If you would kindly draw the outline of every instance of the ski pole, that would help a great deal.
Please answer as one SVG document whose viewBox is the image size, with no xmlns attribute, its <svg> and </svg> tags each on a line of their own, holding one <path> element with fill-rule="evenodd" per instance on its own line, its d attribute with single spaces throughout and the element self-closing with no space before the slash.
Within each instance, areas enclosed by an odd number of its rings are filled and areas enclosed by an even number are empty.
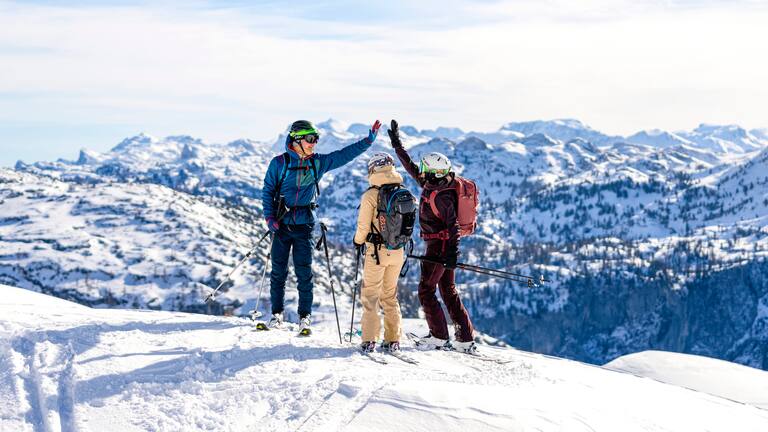
<svg viewBox="0 0 768 432">
<path fill-rule="evenodd" d="M 219 290 L 230 278 L 241 265 L 251 257 L 251 256 L 260 245 L 265 238 L 269 235 L 270 231 L 268 230 L 258 241 L 256 245 L 250 250 L 246 253 L 244 257 L 227 275 L 217 287 L 217 288 L 206 297 L 205 301 L 207 302 L 214 301 L 216 294 Z"/>
<path fill-rule="evenodd" d="M 533 279 L 533 277 L 515 273 L 510 272 L 496 269 L 492 269 L 474 265 L 467 264 L 465 263 L 461 263 L 462 267 L 467 270 L 475 269 L 480 270 L 490 271 L 496 273 L 504 275 L 513 276 L 522 278 Z M 540 278 L 540 282 L 549 282 L 549 280 L 544 279 L 542 275 Z"/>
<path fill-rule="evenodd" d="M 461 263 L 457 263 L 455 268 L 471 271 L 482 274 L 503 279 L 527 283 L 529 287 L 538 286 L 542 282 L 550 282 L 541 275 L 537 284 L 534 277 L 478 266 Z M 436 264 L 444 264 L 443 261 L 433 258 L 422 256 L 409 254 L 408 257 Z"/>
<path fill-rule="evenodd" d="M 489 269 L 477 266 L 472 266 L 465 264 L 457 263 L 456 268 L 471 271 L 476 273 L 483 274 L 498 278 L 527 283 L 529 287 L 538 286 L 534 281 L 534 277 L 507 273 L 509 272 L 501 272 L 494 269 Z"/>
<path fill-rule="evenodd" d="M 270 262 L 271 258 L 271 251 L 272 245 L 276 234 L 272 234 L 269 244 L 269 251 L 267 255 L 261 277 L 260 287 L 254 312 L 252 315 L 253 318 L 258 318 L 262 316 L 261 312 L 259 310 L 260 301 L 263 290 L 266 271 L 267 267 Z"/>
<path fill-rule="evenodd" d="M 333 276 L 331 268 L 326 235 L 327 229 L 326 225 L 322 222 L 320 222 L 321 232 L 322 232 L 321 237 L 316 246 L 316 249 L 319 250 L 321 246 L 325 248 L 324 249 L 331 288 L 334 307 L 340 344 L 343 344 L 342 337 L 340 329 L 340 325 L 337 306 L 335 296 L 335 290 L 333 280 Z"/>
<path fill-rule="evenodd" d="M 351 318 L 349 337 L 350 343 L 352 343 L 353 333 L 354 318 L 355 314 L 356 296 L 358 285 L 358 281 L 357 283 L 359 272 L 360 256 L 363 252 L 362 253 L 362 247 L 355 249 L 356 253 L 356 257 L 355 278 L 353 288 L 352 311 L 352 320 Z"/>
<path fill-rule="evenodd" d="M 522 276 L 524 277 L 506 275 L 492 272 L 494 271 L 474 268 L 468 268 L 461 265 L 457 264 L 456 268 L 471 271 L 480 274 L 482 274 L 497 278 L 518 282 L 527 283 L 528 287 L 538 286 L 534 283 L 534 279 L 532 277 Z"/>
<path fill-rule="evenodd" d="M 497 272 L 493 269 L 488 269 L 476 266 L 470 267 L 457 262 L 456 268 L 471 271 L 477 273 L 486 275 L 497 278 L 514 281 L 516 282 L 527 283 L 528 287 L 539 286 L 539 283 L 534 282 L 534 277 L 519 275 L 511 275 Z"/>
</svg>

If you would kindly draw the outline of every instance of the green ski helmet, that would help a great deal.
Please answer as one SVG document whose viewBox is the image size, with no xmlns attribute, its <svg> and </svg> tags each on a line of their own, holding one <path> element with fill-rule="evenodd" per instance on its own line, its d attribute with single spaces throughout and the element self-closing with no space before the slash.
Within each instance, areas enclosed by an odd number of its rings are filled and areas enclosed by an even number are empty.
<svg viewBox="0 0 768 432">
<path fill-rule="evenodd" d="M 296 141 L 297 139 L 304 138 L 307 142 L 311 143 L 315 143 L 319 138 L 319 133 L 311 122 L 306 120 L 298 120 L 293 123 L 290 128 L 289 135 L 292 141 Z"/>
</svg>

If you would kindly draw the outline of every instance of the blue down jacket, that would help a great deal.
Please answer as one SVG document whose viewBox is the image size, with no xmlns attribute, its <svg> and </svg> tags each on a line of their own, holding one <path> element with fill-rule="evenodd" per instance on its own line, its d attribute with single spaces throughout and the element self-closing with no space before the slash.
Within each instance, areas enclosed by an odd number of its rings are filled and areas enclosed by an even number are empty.
<svg viewBox="0 0 768 432">
<path fill-rule="evenodd" d="M 262 192 L 262 201 L 265 218 L 276 217 L 275 199 L 281 195 L 285 197 L 286 204 L 289 208 L 294 207 L 299 207 L 288 212 L 280 223 L 293 224 L 303 224 L 314 223 L 314 215 L 310 209 L 302 206 L 309 206 L 316 198 L 315 180 L 319 181 L 326 172 L 340 167 L 348 163 L 368 149 L 374 141 L 367 137 L 336 151 L 326 154 L 314 154 L 309 158 L 303 159 L 290 148 L 291 139 L 287 136 L 285 146 L 289 158 L 286 166 L 282 153 L 271 160 L 264 181 Z M 282 175 L 286 175 L 280 187 L 280 191 L 275 190 Z M 311 167 L 314 162 L 317 179 Z"/>
</svg>

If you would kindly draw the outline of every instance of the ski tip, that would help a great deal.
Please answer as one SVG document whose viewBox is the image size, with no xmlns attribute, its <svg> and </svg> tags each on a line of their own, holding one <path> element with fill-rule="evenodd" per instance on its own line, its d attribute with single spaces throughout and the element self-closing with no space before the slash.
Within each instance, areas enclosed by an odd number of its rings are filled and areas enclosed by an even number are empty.
<svg viewBox="0 0 768 432">
<path fill-rule="evenodd" d="M 299 336 L 304 336 L 302 337 L 310 336 L 312 333 L 310 329 L 304 329 L 300 331 L 299 332 Z"/>
<path fill-rule="evenodd" d="M 265 324 L 260 322 L 256 324 L 255 329 L 261 331 L 268 331 L 270 330 L 268 326 Z"/>
</svg>

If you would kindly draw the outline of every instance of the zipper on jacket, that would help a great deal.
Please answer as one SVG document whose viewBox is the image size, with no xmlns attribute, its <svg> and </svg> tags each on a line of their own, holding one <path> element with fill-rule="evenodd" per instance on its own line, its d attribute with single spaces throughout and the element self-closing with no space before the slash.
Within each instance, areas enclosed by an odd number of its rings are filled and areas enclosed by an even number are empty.
<svg viewBox="0 0 768 432">
<path fill-rule="evenodd" d="M 296 197 L 294 202 L 294 206 L 298 205 L 298 201 L 301 184 L 301 182 L 302 170 L 297 170 L 297 190 Z M 300 156 L 299 161 L 299 168 L 302 168 L 303 160 Z M 293 219 L 295 225 L 296 223 L 296 210 L 294 210 Z"/>
</svg>

